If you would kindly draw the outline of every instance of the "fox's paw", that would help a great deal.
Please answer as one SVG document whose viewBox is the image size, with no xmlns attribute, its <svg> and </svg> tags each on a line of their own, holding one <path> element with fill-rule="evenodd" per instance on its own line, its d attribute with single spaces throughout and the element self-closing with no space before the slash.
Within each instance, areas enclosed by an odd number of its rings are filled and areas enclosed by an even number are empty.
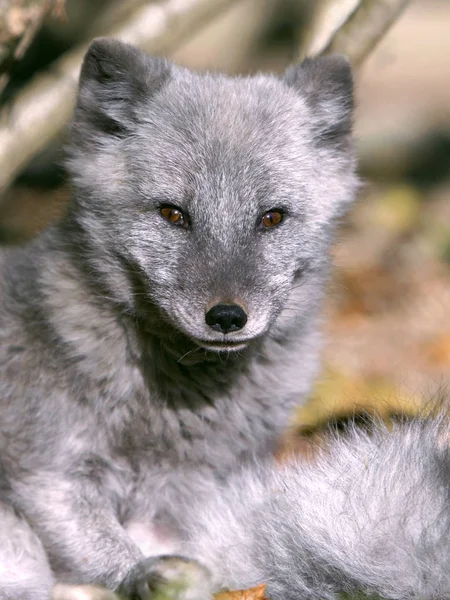
<svg viewBox="0 0 450 600">
<path fill-rule="evenodd" d="M 211 578 L 207 569 L 195 561 L 179 556 L 159 556 L 147 558 L 133 568 L 120 585 L 117 592 L 121 599 L 126 600 L 211 600 L 212 595 L 211 588 Z"/>
</svg>

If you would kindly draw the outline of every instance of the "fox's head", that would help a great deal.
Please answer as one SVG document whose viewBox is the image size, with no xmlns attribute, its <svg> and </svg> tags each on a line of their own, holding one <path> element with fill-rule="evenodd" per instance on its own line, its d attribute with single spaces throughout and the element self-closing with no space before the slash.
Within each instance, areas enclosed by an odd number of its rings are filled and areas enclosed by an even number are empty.
<svg viewBox="0 0 450 600">
<path fill-rule="evenodd" d="M 217 74 L 195 74 L 115 40 L 99 39 L 90 46 L 82 66 L 77 104 L 73 123 L 69 163 L 76 189 L 72 213 L 84 235 L 85 257 L 112 297 L 145 320 L 146 305 L 154 318 L 156 306 L 161 321 L 175 328 L 203 348 L 217 350 L 243 349 L 251 340 L 261 337 L 292 307 L 289 300 L 296 293 L 296 310 L 301 314 L 311 306 L 312 285 L 326 262 L 333 223 L 353 198 L 357 183 L 351 139 L 352 102 L 352 79 L 347 59 L 337 56 L 308 59 L 279 77 L 266 75 L 232 78 Z"/>
</svg>

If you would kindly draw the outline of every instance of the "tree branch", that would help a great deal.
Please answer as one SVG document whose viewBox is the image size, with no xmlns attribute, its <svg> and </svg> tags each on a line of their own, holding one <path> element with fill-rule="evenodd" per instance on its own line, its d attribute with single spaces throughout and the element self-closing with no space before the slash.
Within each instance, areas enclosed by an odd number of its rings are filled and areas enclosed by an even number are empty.
<svg viewBox="0 0 450 600">
<path fill-rule="evenodd" d="M 0 190 L 4 189 L 14 178 L 28 161 L 63 130 L 73 110 L 80 64 L 86 49 L 85 44 L 66 54 L 52 65 L 48 72 L 35 78 L 15 99 L 12 105 L 4 110 L 0 118 Z M 347 54 L 353 66 L 358 66 L 377 43 L 407 4 L 409 0 L 328 0 L 321 17 L 324 27 L 315 33 L 303 54 L 337 52 Z M 98 30 L 91 35 L 112 35 L 153 52 L 167 52 L 238 0 L 167 0 L 154 4 L 141 6 L 143 1 L 133 0 L 132 7 L 138 6 L 119 26 L 105 31 L 100 23 Z M 111 13 L 107 13 L 103 22 L 111 25 Z"/>
<path fill-rule="evenodd" d="M 307 56 L 316 55 L 323 53 L 331 38 L 335 36 L 340 27 L 341 29 L 363 0 L 323 0 L 321 3 L 317 3 L 313 20 L 304 38 L 299 54 L 300 58 Z"/>
<path fill-rule="evenodd" d="M 36 21 L 40 21 L 42 13 L 48 9 L 48 0 L 0 0 L 0 69 L 3 73 L 5 69 L 4 63 L 7 63 L 22 39 L 33 25 Z"/>
<path fill-rule="evenodd" d="M 4 108 L 0 116 L 0 190 L 4 189 L 14 178 L 28 161 L 63 130 L 73 111 L 81 61 L 87 48 L 87 43 L 69 52 L 53 64 L 45 74 L 37 76 L 18 94 L 11 105 Z M 116 37 L 152 52 L 166 52 L 173 48 L 233 4 L 237 0 L 167 0 L 157 3 L 143 3 L 117 27 L 105 32 L 101 23 L 98 30 L 92 35 L 110 35 Z M 109 17 L 105 16 L 105 20 L 109 23 Z"/>
<path fill-rule="evenodd" d="M 21 59 L 41 26 L 44 19 L 50 12 L 61 15 L 63 11 L 64 0 L 0 0 L 0 95 L 9 80 L 8 73 L 14 64 Z"/>
<path fill-rule="evenodd" d="M 347 55 L 353 67 L 359 67 L 366 57 L 374 48 L 398 17 L 402 11 L 408 4 L 409 0 L 359 0 L 353 10 L 347 6 L 347 17 L 342 25 L 337 27 L 329 26 L 330 32 L 328 39 L 323 41 L 320 48 L 316 48 L 312 42 L 306 49 L 305 54 L 314 53 L 341 53 Z M 328 10 L 329 20 L 335 23 L 343 20 L 343 11 L 338 9 L 339 5 L 349 4 L 349 0 L 344 3 L 340 0 L 329 1 Z"/>
</svg>

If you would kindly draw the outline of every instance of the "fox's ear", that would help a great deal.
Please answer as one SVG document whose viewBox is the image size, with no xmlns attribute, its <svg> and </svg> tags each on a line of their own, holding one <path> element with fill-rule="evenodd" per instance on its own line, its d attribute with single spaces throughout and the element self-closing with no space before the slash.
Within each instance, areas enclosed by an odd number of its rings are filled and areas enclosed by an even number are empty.
<svg viewBox="0 0 450 600">
<path fill-rule="evenodd" d="M 354 103 L 353 96 L 353 81 L 351 69 L 348 59 L 340 54 L 320 57 L 307 58 L 299 65 L 291 67 L 285 73 L 284 80 L 288 85 L 296 89 L 305 100 L 311 109 L 314 118 L 313 123 L 316 133 L 316 138 L 319 143 L 338 143 L 346 136 L 351 133 Z"/>
<path fill-rule="evenodd" d="M 77 102 L 74 121 L 75 126 L 84 124 L 101 133 L 115 135 L 125 134 L 133 120 L 136 108 L 158 90 L 170 76 L 170 66 L 164 59 L 152 57 L 132 46 L 111 38 L 98 38 L 92 42 L 85 56 L 81 69 Z"/>
</svg>

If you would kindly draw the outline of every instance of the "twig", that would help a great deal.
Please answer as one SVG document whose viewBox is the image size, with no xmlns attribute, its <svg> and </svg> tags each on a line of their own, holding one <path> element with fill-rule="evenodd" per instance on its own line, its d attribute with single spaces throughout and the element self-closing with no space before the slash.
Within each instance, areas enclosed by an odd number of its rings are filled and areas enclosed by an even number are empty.
<svg viewBox="0 0 450 600">
<path fill-rule="evenodd" d="M 49 0 L 0 0 L 0 68 L 3 70 L 2 64 L 14 50 L 29 27 L 40 14 L 42 10 L 47 6 Z"/>
<path fill-rule="evenodd" d="M 36 78 L 18 95 L 10 108 L 4 110 L 0 120 L 0 190 L 4 189 L 20 171 L 27 162 L 63 130 L 72 113 L 80 64 L 87 46 L 83 45 L 68 53 L 55 63 L 47 73 Z M 108 31 L 99 30 L 97 34 L 106 34 L 115 36 L 153 52 L 166 52 L 238 0 L 168 0 L 140 7 L 122 23 L 121 27 Z M 336 0 L 329 0 L 324 16 L 329 32 L 321 41 L 321 52 L 340 52 L 348 55 L 353 65 L 358 66 L 377 43 L 407 4 L 408 0 Z M 318 47 L 315 36 L 307 50 Z M 346 10 L 337 10 L 338 5 Z"/>
<path fill-rule="evenodd" d="M 66 54 L 52 65 L 48 72 L 35 78 L 16 96 L 12 105 L 4 109 L 0 117 L 0 190 L 4 189 L 20 171 L 27 162 L 63 130 L 72 113 L 76 91 L 80 65 L 87 46 L 83 45 Z M 139 8 L 118 27 L 104 32 L 101 27 L 96 34 L 109 34 L 153 52 L 167 52 L 238 0 L 166 0 L 158 3 L 145 4 Z"/>
<path fill-rule="evenodd" d="M 366 57 L 374 48 L 398 17 L 402 11 L 408 4 L 409 0 L 360 0 L 358 5 L 341 27 L 335 28 L 320 50 L 321 53 L 331 53 L 335 52 L 347 55 L 353 67 L 359 67 Z M 342 0 L 334 0 L 330 5 L 330 11 L 338 5 L 342 4 Z M 310 46 L 307 51 L 312 51 Z"/>
<path fill-rule="evenodd" d="M 0 0 L 0 95 L 9 81 L 9 73 L 14 64 L 22 58 L 42 24 L 45 18 L 50 12 L 61 15 L 63 10 L 64 0 Z"/>
<path fill-rule="evenodd" d="M 354 12 L 361 4 L 362 0 L 324 0 L 321 2 L 317 3 L 313 20 L 307 31 L 301 48 L 299 53 L 300 59 L 308 55 L 317 55 L 322 53 L 330 40 L 347 21 Z"/>
</svg>

